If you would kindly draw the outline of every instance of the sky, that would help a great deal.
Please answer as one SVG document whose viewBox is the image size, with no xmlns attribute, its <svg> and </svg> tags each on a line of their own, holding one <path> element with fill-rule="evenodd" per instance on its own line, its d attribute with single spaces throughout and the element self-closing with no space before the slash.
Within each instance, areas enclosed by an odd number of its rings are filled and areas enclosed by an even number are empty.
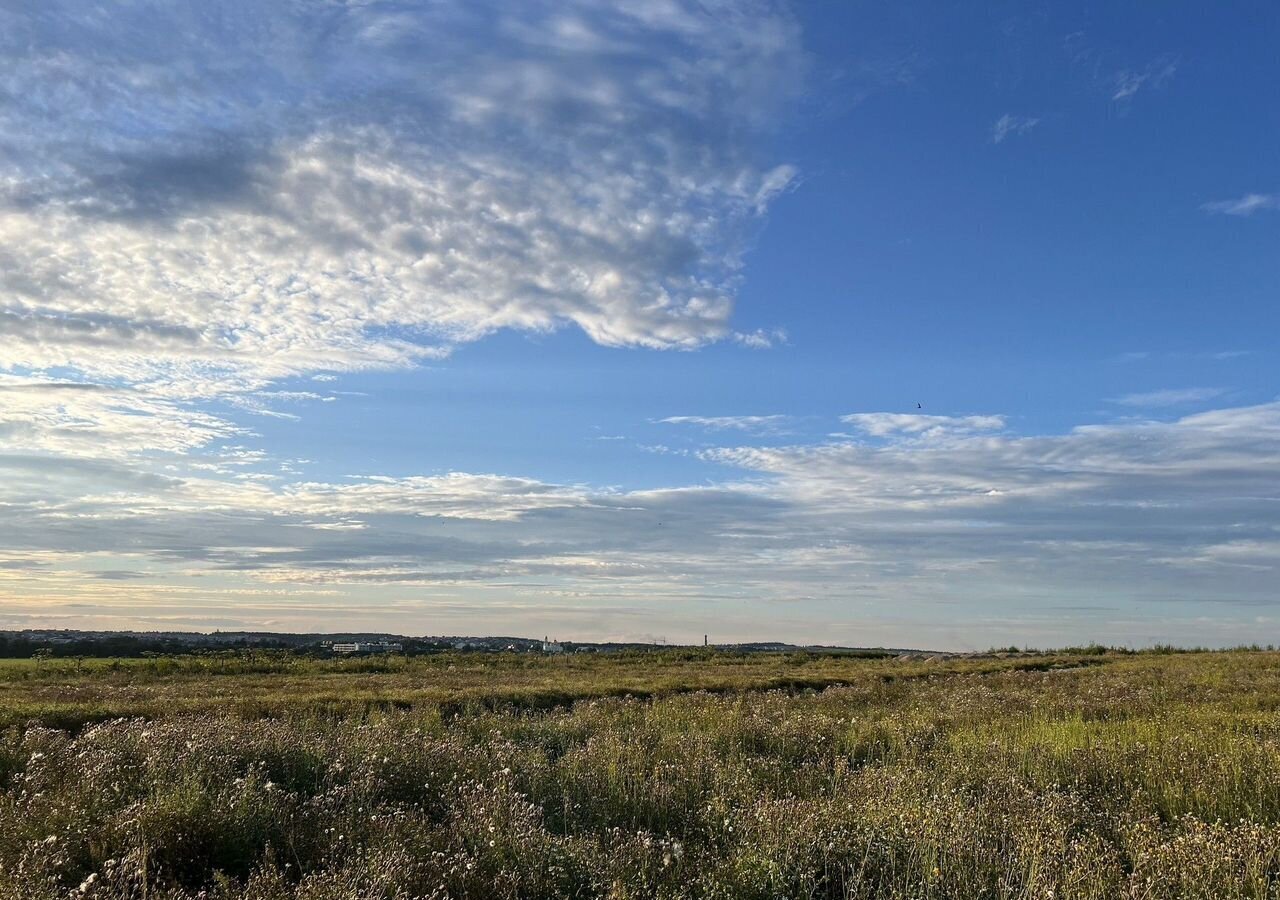
<svg viewBox="0 0 1280 900">
<path fill-rule="evenodd" d="M 1280 643 L 1280 239 L 1280 17 L 1271 3 L 984 3 L 753 0 L 178 2 L 0 4 L 0 628 L 347 631 L 701 642 L 761 640 L 958 650 L 1018 646 Z"/>
</svg>

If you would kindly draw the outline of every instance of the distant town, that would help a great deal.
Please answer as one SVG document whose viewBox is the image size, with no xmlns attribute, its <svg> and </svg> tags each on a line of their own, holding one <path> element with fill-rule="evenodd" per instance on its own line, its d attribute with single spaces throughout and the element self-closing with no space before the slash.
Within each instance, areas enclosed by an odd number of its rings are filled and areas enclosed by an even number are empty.
<svg viewBox="0 0 1280 900">
<path fill-rule="evenodd" d="M 271 651 L 291 652 L 301 655 L 344 657 L 401 654 L 409 656 L 445 652 L 557 654 L 626 652 L 708 648 L 744 653 L 803 651 L 874 656 L 889 656 L 929 654 L 922 650 L 808 645 L 797 645 L 781 642 L 759 642 L 716 644 L 705 637 L 700 644 L 682 645 L 652 642 L 589 642 L 543 638 L 500 636 L 409 636 L 381 633 L 304 633 L 217 631 L 210 633 L 171 631 L 89 631 L 52 629 L 0 630 L 0 658 L 61 657 L 136 657 L 160 654 Z"/>
</svg>

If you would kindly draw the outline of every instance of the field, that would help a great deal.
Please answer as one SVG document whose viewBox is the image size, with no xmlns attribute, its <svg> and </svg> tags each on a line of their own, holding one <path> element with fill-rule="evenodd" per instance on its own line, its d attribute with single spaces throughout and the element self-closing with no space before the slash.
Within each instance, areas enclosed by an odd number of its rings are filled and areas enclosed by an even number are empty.
<svg viewBox="0 0 1280 900">
<path fill-rule="evenodd" d="M 1137 654 L 1085 652 L 935 660 L 691 652 L 554 658 L 477 654 L 323 662 L 271 654 L 119 660 L 0 661 L 0 898 L 410 898 L 414 897 L 1043 898 L 1280 897 L 1280 654 L 1261 651 Z"/>
</svg>

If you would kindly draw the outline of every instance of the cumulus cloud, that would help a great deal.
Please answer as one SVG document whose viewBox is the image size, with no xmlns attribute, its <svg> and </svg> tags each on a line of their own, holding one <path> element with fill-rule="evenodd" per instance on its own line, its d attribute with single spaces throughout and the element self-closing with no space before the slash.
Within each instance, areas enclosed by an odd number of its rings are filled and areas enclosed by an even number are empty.
<svg viewBox="0 0 1280 900">
<path fill-rule="evenodd" d="M 162 383 L 190 397 L 253 389 L 272 379 L 329 370 L 405 366 L 501 328 L 547 330 L 575 324 L 601 344 L 684 348 L 732 336 L 730 316 L 744 248 L 757 219 L 796 174 L 754 150 L 801 70 L 797 28 L 772 3 L 575 3 L 351 5 L 231 3 L 212 14 L 202 4 L 138 3 L 103 13 L 71 1 L 0 12 L 0 50 L 11 63 L 0 78 L 0 125 L 7 137 L 0 186 L 0 356 L 9 366 L 70 368 L 89 378 Z"/>
</svg>

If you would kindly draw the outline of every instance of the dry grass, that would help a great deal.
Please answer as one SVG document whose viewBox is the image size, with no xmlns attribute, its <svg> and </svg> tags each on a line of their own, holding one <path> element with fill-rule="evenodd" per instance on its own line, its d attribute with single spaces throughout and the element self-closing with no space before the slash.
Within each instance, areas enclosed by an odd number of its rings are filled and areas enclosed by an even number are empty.
<svg viewBox="0 0 1280 900">
<path fill-rule="evenodd" d="M 147 660 L 129 663 L 9 663 L 0 665 L 0 714 L 9 724 L 0 743 L 0 898 L 255 898 L 565 897 L 848 898 L 1277 897 L 1280 889 L 1280 654 L 1237 652 L 1176 655 L 1066 655 L 938 662 L 705 654 L 555 659 L 469 656 L 325 664 L 282 657 Z"/>
</svg>

